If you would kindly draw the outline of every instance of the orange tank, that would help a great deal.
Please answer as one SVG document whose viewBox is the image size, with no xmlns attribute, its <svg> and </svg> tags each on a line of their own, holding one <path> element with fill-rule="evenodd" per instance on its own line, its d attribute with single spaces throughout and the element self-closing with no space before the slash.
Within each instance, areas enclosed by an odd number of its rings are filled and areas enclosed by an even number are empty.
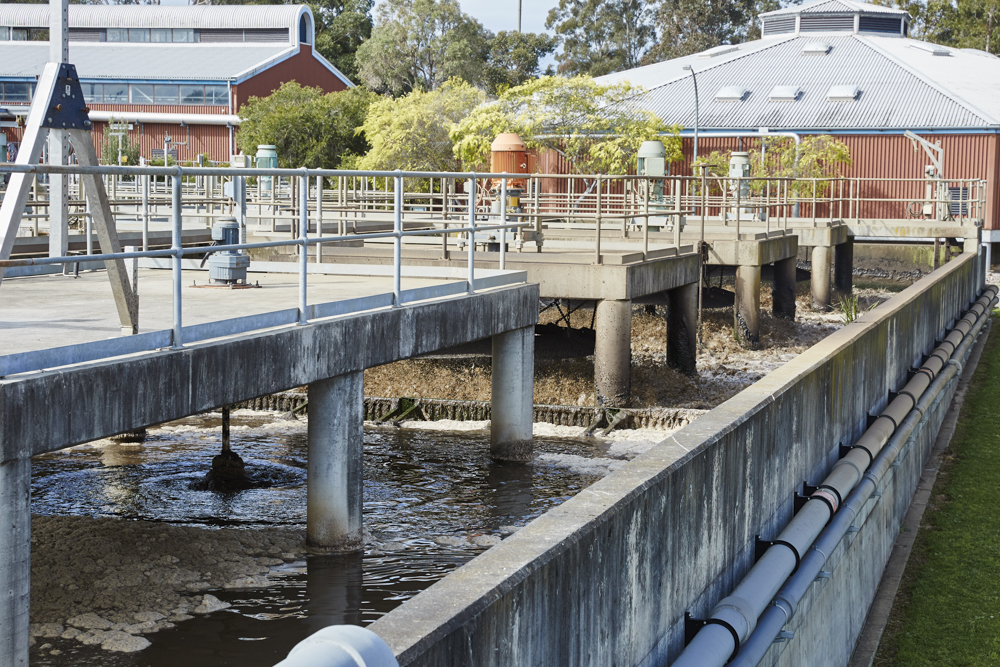
<svg viewBox="0 0 1000 667">
<path fill-rule="evenodd" d="M 527 163 L 526 146 L 516 133 L 500 133 L 491 144 L 491 173 L 524 174 L 528 172 Z M 509 179 L 508 188 L 512 190 L 525 190 L 525 179 Z"/>
</svg>

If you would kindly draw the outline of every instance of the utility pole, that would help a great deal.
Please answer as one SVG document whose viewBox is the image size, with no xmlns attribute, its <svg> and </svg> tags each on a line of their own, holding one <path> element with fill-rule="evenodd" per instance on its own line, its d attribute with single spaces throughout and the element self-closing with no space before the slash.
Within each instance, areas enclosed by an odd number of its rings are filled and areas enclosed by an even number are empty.
<svg viewBox="0 0 1000 667">
<path fill-rule="evenodd" d="M 517 28 L 519 34 L 522 30 L 522 0 L 518 0 L 518 21 Z"/>
</svg>

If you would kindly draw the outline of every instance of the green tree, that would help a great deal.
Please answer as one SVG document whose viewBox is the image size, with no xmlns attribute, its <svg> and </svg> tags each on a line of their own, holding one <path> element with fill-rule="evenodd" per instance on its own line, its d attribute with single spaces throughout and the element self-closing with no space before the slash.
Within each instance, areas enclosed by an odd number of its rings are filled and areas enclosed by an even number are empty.
<svg viewBox="0 0 1000 667">
<path fill-rule="evenodd" d="M 337 168 L 346 155 L 366 152 L 368 146 L 366 139 L 356 131 L 364 122 L 369 106 L 376 96 L 360 86 L 340 92 L 326 94 L 319 88 L 304 87 L 291 80 L 265 98 L 251 97 L 239 112 L 244 119 L 237 134 L 238 147 L 246 154 L 254 154 L 259 144 L 273 144 L 277 148 L 279 167 Z"/>
<path fill-rule="evenodd" d="M 357 168 L 373 170 L 454 171 L 461 167 L 454 154 L 449 134 L 453 127 L 485 100 L 485 94 L 462 80 L 452 79 L 431 92 L 416 90 L 400 98 L 383 97 L 371 105 L 366 120 L 361 128 L 371 145 L 371 150 L 355 163 Z"/>
<path fill-rule="evenodd" d="M 638 66 L 655 38 L 649 0 L 560 0 L 559 5 L 549 11 L 546 23 L 547 28 L 555 31 L 562 42 L 562 50 L 556 57 L 561 73 L 572 76 L 582 74 L 598 76 Z"/>
<path fill-rule="evenodd" d="M 668 163 L 682 159 L 678 127 L 668 128 L 653 112 L 632 107 L 629 101 L 642 90 L 626 83 L 599 85 L 590 77 L 580 76 L 569 78 L 545 76 L 505 91 L 497 101 L 479 106 L 451 130 L 455 154 L 467 168 L 482 170 L 489 168 L 491 142 L 501 132 L 517 132 L 529 149 L 548 148 L 563 154 L 577 173 L 626 173 L 633 163 L 635 154 L 642 142 L 667 132 L 673 135 L 664 141 Z"/>
<path fill-rule="evenodd" d="M 510 31 L 501 31 L 489 41 L 489 52 L 482 83 L 490 94 L 497 95 L 509 88 L 514 87 L 539 76 L 539 60 L 554 51 L 558 43 L 557 39 L 546 34 L 522 33 Z"/>
<path fill-rule="evenodd" d="M 474 84 L 481 82 L 488 51 L 489 32 L 477 21 L 462 12 L 457 0 L 387 0 L 378 8 L 378 17 L 370 39 L 364 42 L 358 50 L 359 78 L 375 92 L 399 95 L 415 90 L 432 91 L 451 78 L 459 78 Z"/>
<path fill-rule="evenodd" d="M 647 60 L 652 62 L 684 56 L 727 43 L 738 43 L 759 38 L 760 34 L 758 18 L 760 14 L 780 8 L 778 0 L 659 0 L 656 5 L 654 25 L 660 39 L 649 52 Z"/>
<path fill-rule="evenodd" d="M 371 37 L 373 0 L 326 0 L 321 3 L 311 5 L 316 21 L 315 49 L 354 82 L 358 80 L 357 52 L 363 42 Z"/>
</svg>

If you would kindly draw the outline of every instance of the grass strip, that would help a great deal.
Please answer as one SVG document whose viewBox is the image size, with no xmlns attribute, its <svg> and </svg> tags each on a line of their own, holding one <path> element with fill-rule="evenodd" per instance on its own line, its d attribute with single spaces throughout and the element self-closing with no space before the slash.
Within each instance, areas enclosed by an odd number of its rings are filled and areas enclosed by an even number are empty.
<svg viewBox="0 0 1000 667">
<path fill-rule="evenodd" d="M 916 539 L 874 664 L 878 667 L 965 666 L 1000 666 L 1000 342 L 1000 329 L 994 328 L 970 383 L 952 441 L 945 455 Z"/>
</svg>

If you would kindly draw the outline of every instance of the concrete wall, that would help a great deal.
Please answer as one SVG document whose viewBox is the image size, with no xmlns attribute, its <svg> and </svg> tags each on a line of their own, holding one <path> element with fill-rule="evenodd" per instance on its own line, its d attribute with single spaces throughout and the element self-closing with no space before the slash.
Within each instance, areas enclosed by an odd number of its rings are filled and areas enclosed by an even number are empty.
<svg viewBox="0 0 1000 667">
<path fill-rule="evenodd" d="M 23 458 L 293 388 L 324 379 L 423 354 L 536 324 L 539 298 L 537 285 L 522 285 L 443 300 L 325 320 L 161 352 L 0 379 L 0 463 Z"/>
<path fill-rule="evenodd" d="M 900 387 L 908 371 L 973 300 L 980 278 L 978 256 L 968 253 L 920 281 L 680 431 L 622 469 L 602 479 L 370 626 L 390 644 L 402 665 L 659 664 L 674 659 L 683 647 L 684 612 L 703 615 L 741 579 L 752 565 L 754 535 L 772 538 L 793 514 L 793 495 L 804 481 L 817 483 L 838 457 L 838 443 L 851 444 L 865 430 L 867 414 L 885 407 L 888 390 Z M 888 482 L 873 520 L 838 550 L 834 579 L 811 592 L 795 621 L 796 639 L 772 653 L 779 664 L 845 665 L 920 469 L 921 458 L 910 453 L 897 471 L 907 479 Z M 939 424 L 940 408 L 920 440 L 923 450 Z"/>
</svg>

